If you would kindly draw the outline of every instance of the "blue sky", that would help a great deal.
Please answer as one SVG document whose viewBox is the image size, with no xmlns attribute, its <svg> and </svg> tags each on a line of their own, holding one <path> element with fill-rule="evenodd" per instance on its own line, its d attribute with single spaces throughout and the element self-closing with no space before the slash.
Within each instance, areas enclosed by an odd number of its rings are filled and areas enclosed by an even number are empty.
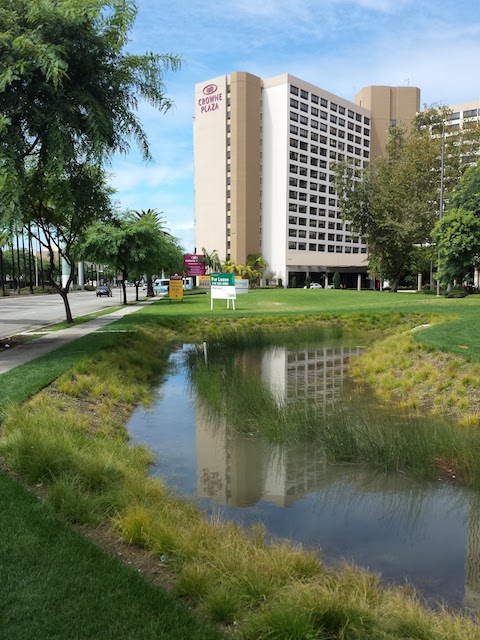
<svg viewBox="0 0 480 640">
<path fill-rule="evenodd" d="M 163 212 L 169 230 L 179 238 L 186 251 L 194 250 L 193 144 L 194 84 L 235 71 L 247 71 L 264 78 L 289 73 L 352 101 L 357 90 L 369 85 L 409 85 L 421 87 L 421 104 L 452 104 L 480 99 L 480 77 L 477 70 L 480 57 L 480 2 L 472 0 L 230 0 L 224 3 L 206 0 L 138 0 L 138 15 L 127 50 L 131 53 L 152 52 L 178 54 L 183 60 L 182 70 L 166 74 L 164 78 L 168 95 L 176 105 L 164 115 L 144 104 L 138 114 L 149 136 L 154 162 L 145 165 L 133 144 L 128 156 L 114 158 L 111 183 L 117 191 L 116 199 L 122 209 L 155 209 Z"/>
</svg>

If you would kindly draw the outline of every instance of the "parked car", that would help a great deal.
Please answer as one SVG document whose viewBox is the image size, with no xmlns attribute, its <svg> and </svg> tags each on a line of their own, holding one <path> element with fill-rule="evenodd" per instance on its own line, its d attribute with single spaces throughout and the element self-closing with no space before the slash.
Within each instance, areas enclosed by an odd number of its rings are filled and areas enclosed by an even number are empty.
<svg viewBox="0 0 480 640">
<path fill-rule="evenodd" d="M 97 297 L 101 296 L 105 296 L 112 297 L 112 293 L 111 289 L 107 286 L 103 285 L 97 287 L 96 291 L 96 295 Z"/>
<path fill-rule="evenodd" d="M 316 282 L 311 282 L 310 285 L 310 289 L 321 289 L 323 288 L 321 284 Z"/>
</svg>

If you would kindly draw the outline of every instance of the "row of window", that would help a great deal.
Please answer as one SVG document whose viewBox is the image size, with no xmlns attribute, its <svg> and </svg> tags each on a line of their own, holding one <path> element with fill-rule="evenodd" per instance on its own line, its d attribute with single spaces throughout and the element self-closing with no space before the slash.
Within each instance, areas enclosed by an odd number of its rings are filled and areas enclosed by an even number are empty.
<svg viewBox="0 0 480 640">
<path fill-rule="evenodd" d="M 344 107 L 333 102 L 330 102 L 330 110 L 339 113 L 343 115 L 347 114 L 349 118 L 354 119 L 361 123 L 362 119 L 362 115 Z M 300 89 L 294 85 L 290 85 L 290 91 L 291 95 L 298 96 L 304 100 L 309 100 L 309 92 L 303 89 Z M 328 99 L 322 98 L 312 93 L 311 92 L 310 97 L 312 104 L 319 104 L 323 107 L 329 107 Z M 364 116 L 363 119 L 364 123 L 368 125 L 370 124 L 370 118 Z M 302 110 L 306 110 L 304 106 Z"/>
<path fill-rule="evenodd" d="M 299 205 L 295 203 L 289 203 L 289 212 L 292 213 L 307 214 L 307 205 Z M 308 212 L 311 215 L 317 215 L 321 216 L 326 217 L 326 209 L 322 207 L 318 207 L 320 208 L 310 206 L 308 208 Z M 304 218 L 298 218 L 298 222 L 296 216 L 289 216 L 289 224 L 296 224 L 305 225 L 306 223 Z M 339 212 L 333 209 L 328 209 L 328 217 L 330 218 L 341 217 Z"/>
<path fill-rule="evenodd" d="M 328 220 L 328 229 L 340 231 L 344 230 L 348 232 L 350 231 L 350 225 L 342 221 L 336 222 L 333 220 Z M 307 218 L 299 217 L 289 215 L 289 226 L 295 225 L 300 226 L 306 226 Z M 309 225 L 310 227 L 327 228 L 327 221 L 323 219 L 318 220 L 314 218 L 308 218 Z M 322 208 L 318 209 L 320 217 L 326 218 L 326 210 Z M 329 217 L 335 219 L 337 212 L 333 210 L 329 210 Z M 316 215 L 317 208 L 310 207 L 310 210 L 314 209 L 315 213 L 309 212 L 313 215 Z"/>
<path fill-rule="evenodd" d="M 308 243 L 308 251 L 315 252 L 342 253 L 366 253 L 366 247 L 336 245 L 327 245 L 326 248 L 324 244 Z M 288 243 L 288 250 L 307 251 L 307 243 L 290 241 Z"/>
<path fill-rule="evenodd" d="M 326 236 L 329 242 L 342 242 L 359 244 L 359 239 L 348 236 L 341 234 L 330 233 L 326 234 L 324 232 L 320 232 L 310 231 L 308 237 L 310 239 L 325 240 Z M 289 229 L 289 238 L 300 238 L 307 239 L 306 230 L 299 230 L 293 229 Z"/>
<path fill-rule="evenodd" d="M 307 155 L 296 152 L 290 151 L 289 158 L 292 161 L 297 161 L 304 164 L 309 164 L 312 166 L 325 166 L 319 163 L 319 159 L 315 157 L 308 157 Z M 358 147 L 352 147 L 353 151 L 350 150 L 350 145 L 347 145 L 347 153 L 353 153 L 358 156 L 362 156 L 367 159 L 369 158 L 369 150 L 363 150 L 363 155 L 361 149 Z M 345 159 L 345 153 L 338 153 L 330 149 L 328 156 L 331 160 L 340 162 Z M 327 157 L 327 153 L 326 150 L 321 148 L 319 152 L 321 156 Z"/>
<path fill-rule="evenodd" d="M 330 127 L 330 133 L 333 135 L 339 135 L 340 137 L 344 137 L 337 131 L 337 127 L 343 127 L 347 126 L 347 129 L 362 134 L 362 126 L 351 122 L 346 123 L 344 119 L 331 115 L 328 120 L 326 112 L 320 111 L 320 118 L 326 121 L 329 120 L 330 123 L 336 125 L 336 127 Z M 322 131 L 327 131 L 327 125 L 313 118 L 309 118 L 294 111 L 290 111 L 289 118 L 292 122 L 296 122 L 306 126 L 310 125 L 312 129 L 319 129 Z M 366 137 L 370 136 L 370 129 L 364 126 L 363 133 Z"/>
<path fill-rule="evenodd" d="M 310 153 L 326 156 L 326 148 L 323 153 L 321 148 L 320 148 L 316 145 L 310 145 L 310 149 L 307 143 L 296 138 L 290 138 L 290 147 L 300 149 L 306 151 L 310 150 Z M 338 141 L 331 137 L 328 141 L 328 146 L 341 150 L 345 150 L 346 146 L 349 152 L 353 154 L 353 145 L 346 145 L 343 141 Z M 349 134 L 348 141 L 350 142 L 354 142 L 358 145 L 362 145 L 362 140 L 360 137 L 351 135 L 351 140 Z M 320 144 L 327 145 L 327 138 L 324 136 L 320 136 Z M 368 148 L 369 146 L 369 140 L 363 139 L 363 145 Z"/>
</svg>

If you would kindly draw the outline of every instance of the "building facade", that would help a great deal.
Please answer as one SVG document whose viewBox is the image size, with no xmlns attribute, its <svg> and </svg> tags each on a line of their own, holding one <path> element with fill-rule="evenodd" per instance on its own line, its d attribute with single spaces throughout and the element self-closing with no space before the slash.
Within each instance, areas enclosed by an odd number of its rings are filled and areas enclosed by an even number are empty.
<svg viewBox="0 0 480 640">
<path fill-rule="evenodd" d="M 264 272 L 282 280 L 283 286 L 302 286 L 307 276 L 325 286 L 331 283 L 334 272 L 340 272 L 344 286 L 367 286 L 367 246 L 351 231 L 348 221 L 342 219 L 334 184 L 334 165 L 347 158 L 359 171 L 371 160 L 373 138 L 381 149 L 381 121 L 377 127 L 378 135 L 372 138 L 372 113 L 380 95 L 373 91 L 361 95 L 359 102 L 368 102 L 368 107 L 351 102 L 288 74 L 263 79 L 243 71 L 198 83 L 195 90 L 194 160 L 195 164 L 195 235 L 197 252 L 216 250 L 222 260 L 228 259 L 244 265 L 249 254 L 261 252 L 268 265 Z M 388 123 L 383 120 L 387 131 L 391 123 L 391 114 L 400 114 L 398 104 L 408 104 L 413 117 L 418 107 L 419 90 L 407 87 L 391 90 Z"/>
</svg>

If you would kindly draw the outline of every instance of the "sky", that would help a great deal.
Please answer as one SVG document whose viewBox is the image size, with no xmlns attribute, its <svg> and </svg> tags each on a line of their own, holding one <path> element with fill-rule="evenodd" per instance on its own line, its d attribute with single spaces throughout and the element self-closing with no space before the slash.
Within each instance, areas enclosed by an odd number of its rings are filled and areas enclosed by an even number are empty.
<svg viewBox="0 0 480 640">
<path fill-rule="evenodd" d="M 148 105 L 140 105 L 138 115 L 147 134 L 154 160 L 148 163 L 143 162 L 133 142 L 128 156 L 113 158 L 110 182 L 116 191 L 115 199 L 121 209 L 155 209 L 163 214 L 166 226 L 188 252 L 194 252 L 193 137 L 194 89 L 196 83 L 237 71 L 246 71 L 263 78 L 288 73 L 351 101 L 362 87 L 371 85 L 414 86 L 421 88 L 421 105 L 443 104 L 448 105 L 480 99 L 480 3 L 476 0 L 231 0 L 223 3 L 205 0 L 137 0 L 138 14 L 126 51 L 133 54 L 151 52 L 177 54 L 182 60 L 181 70 L 164 74 L 166 93 L 175 105 L 166 113 L 160 113 Z"/>
</svg>

